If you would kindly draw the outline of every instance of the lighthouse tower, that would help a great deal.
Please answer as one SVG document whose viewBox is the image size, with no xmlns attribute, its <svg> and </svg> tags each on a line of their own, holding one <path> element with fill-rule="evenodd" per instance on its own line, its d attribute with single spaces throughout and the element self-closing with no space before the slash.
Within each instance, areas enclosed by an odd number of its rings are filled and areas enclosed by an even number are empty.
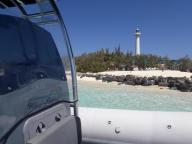
<svg viewBox="0 0 192 144">
<path fill-rule="evenodd" d="M 140 37 L 141 33 L 139 28 L 136 29 L 135 37 L 136 35 L 136 40 L 135 51 L 135 55 L 139 56 L 141 54 L 140 49 Z"/>
</svg>

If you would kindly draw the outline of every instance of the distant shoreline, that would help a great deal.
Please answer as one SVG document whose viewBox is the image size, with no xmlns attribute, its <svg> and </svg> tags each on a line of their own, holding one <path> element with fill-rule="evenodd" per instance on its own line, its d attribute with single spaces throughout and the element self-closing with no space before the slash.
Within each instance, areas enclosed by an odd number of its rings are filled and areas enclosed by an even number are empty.
<svg viewBox="0 0 192 144">
<path fill-rule="evenodd" d="M 88 72 L 86 73 L 82 73 L 78 72 L 78 75 L 87 74 L 92 74 L 99 75 L 97 74 L 106 75 L 112 75 L 116 76 L 127 75 L 139 76 L 144 77 L 162 76 L 163 77 L 185 77 L 190 78 L 192 77 L 192 73 L 188 72 L 183 72 L 175 70 L 163 70 L 165 71 L 159 70 L 141 70 L 137 71 L 107 71 L 95 73 Z"/>
<path fill-rule="evenodd" d="M 102 86 L 100 87 L 107 86 L 112 88 L 112 89 L 116 87 L 122 87 L 126 89 L 128 88 L 129 89 L 133 91 L 133 90 L 136 91 L 143 90 L 141 91 L 152 92 L 163 92 L 165 93 L 170 92 L 174 92 L 175 94 L 188 95 L 188 94 L 192 96 L 192 92 L 183 92 L 176 90 L 172 90 L 167 87 L 163 87 L 155 85 L 150 86 L 146 86 L 136 85 L 137 86 L 129 85 L 120 84 L 117 82 L 109 82 L 111 83 L 102 82 L 102 80 L 97 80 L 94 78 L 86 77 L 80 78 L 80 76 L 77 76 L 78 85 L 84 84 L 86 83 L 87 85 L 91 84 L 91 85 L 95 84 L 98 87 Z"/>
<path fill-rule="evenodd" d="M 157 70 L 151 70 L 149 71 L 108 71 L 96 73 L 77 73 L 78 77 L 77 78 L 78 80 L 91 81 L 95 81 L 100 80 L 100 81 L 109 83 L 110 82 L 115 82 L 119 84 L 122 84 L 140 87 L 145 87 L 149 89 L 153 88 L 160 89 L 165 89 L 178 90 L 182 92 L 192 92 L 192 73 L 186 72 L 175 71 L 167 70 L 163 71 Z"/>
</svg>

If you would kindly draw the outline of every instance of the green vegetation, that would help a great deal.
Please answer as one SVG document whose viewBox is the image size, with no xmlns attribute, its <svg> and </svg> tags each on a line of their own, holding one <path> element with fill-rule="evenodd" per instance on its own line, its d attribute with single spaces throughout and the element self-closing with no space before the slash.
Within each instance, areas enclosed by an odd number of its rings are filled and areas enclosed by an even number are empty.
<svg viewBox="0 0 192 144">
<path fill-rule="evenodd" d="M 102 49 L 96 52 L 82 54 L 81 56 L 76 57 L 76 61 L 77 71 L 80 72 L 98 72 L 110 70 L 133 70 L 133 68 L 138 67 L 138 69 L 154 68 L 163 69 L 171 69 L 185 71 L 192 71 L 192 60 L 187 56 L 178 60 L 171 60 L 167 57 L 163 57 L 154 55 L 148 55 L 134 56 L 131 52 L 123 53 L 120 48 L 115 48 L 115 50 L 111 52 L 107 49 Z"/>
</svg>

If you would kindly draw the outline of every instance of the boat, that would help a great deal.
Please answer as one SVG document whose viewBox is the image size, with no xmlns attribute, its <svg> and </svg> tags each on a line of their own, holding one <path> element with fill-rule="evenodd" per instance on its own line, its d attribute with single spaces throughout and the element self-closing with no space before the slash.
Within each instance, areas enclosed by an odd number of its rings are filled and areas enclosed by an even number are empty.
<svg viewBox="0 0 192 144">
<path fill-rule="evenodd" d="M 59 1 L 53 0 L 0 0 L 0 41 L 1 45 L 0 62 L 0 144 L 93 144 L 192 144 L 192 139 L 191 135 L 192 131 L 192 116 L 190 112 L 163 112 L 143 111 L 129 110 L 109 109 L 78 107 L 78 97 L 76 73 L 73 51 L 64 21 L 58 5 Z M 53 25 L 59 27 L 62 34 L 62 39 L 65 45 L 65 56 L 60 55 L 56 44 L 53 35 L 44 28 L 48 25 Z M 21 15 L 17 15 L 16 10 Z"/>
<path fill-rule="evenodd" d="M 77 95 L 76 78 L 74 59 L 68 35 L 61 15 L 55 0 L 44 1 L 28 0 L 21 1 L 15 0 L 6 0 L 0 1 L 0 5 L 2 9 L 0 17 L 0 38 L 1 48 L 0 69 L 1 73 L 0 78 L 0 112 L 0 143 L 5 144 L 64 144 L 81 144 L 81 126 L 80 119 L 78 116 L 78 109 L 77 105 L 78 99 Z M 65 65 L 63 66 L 62 60 L 52 36 L 49 32 L 42 27 L 49 24 L 55 24 L 56 26 L 61 28 L 66 48 Z M 36 7 L 40 8 L 39 12 L 32 11 L 31 13 L 26 10 L 35 9 Z M 20 17 L 14 16 L 17 9 L 21 13 Z M 5 14 L 7 10 L 12 12 Z"/>
</svg>

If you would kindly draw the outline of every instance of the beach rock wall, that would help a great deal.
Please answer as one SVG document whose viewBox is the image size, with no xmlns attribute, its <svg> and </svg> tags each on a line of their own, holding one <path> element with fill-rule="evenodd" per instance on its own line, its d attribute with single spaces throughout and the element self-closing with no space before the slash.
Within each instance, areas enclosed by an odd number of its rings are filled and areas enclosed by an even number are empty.
<svg viewBox="0 0 192 144">
<path fill-rule="evenodd" d="M 91 77 L 96 79 L 97 80 L 101 80 L 104 82 L 117 82 L 121 84 L 131 85 L 135 86 L 137 85 L 146 86 L 157 85 L 161 87 L 169 87 L 170 89 L 177 90 L 184 92 L 192 92 L 192 76 L 191 78 L 181 77 L 161 77 L 163 76 L 155 77 L 157 76 L 149 77 L 142 77 L 130 75 L 123 75 L 119 76 L 109 75 L 96 74 L 89 73 L 85 74 L 80 74 L 80 78 L 87 77 Z"/>
</svg>

